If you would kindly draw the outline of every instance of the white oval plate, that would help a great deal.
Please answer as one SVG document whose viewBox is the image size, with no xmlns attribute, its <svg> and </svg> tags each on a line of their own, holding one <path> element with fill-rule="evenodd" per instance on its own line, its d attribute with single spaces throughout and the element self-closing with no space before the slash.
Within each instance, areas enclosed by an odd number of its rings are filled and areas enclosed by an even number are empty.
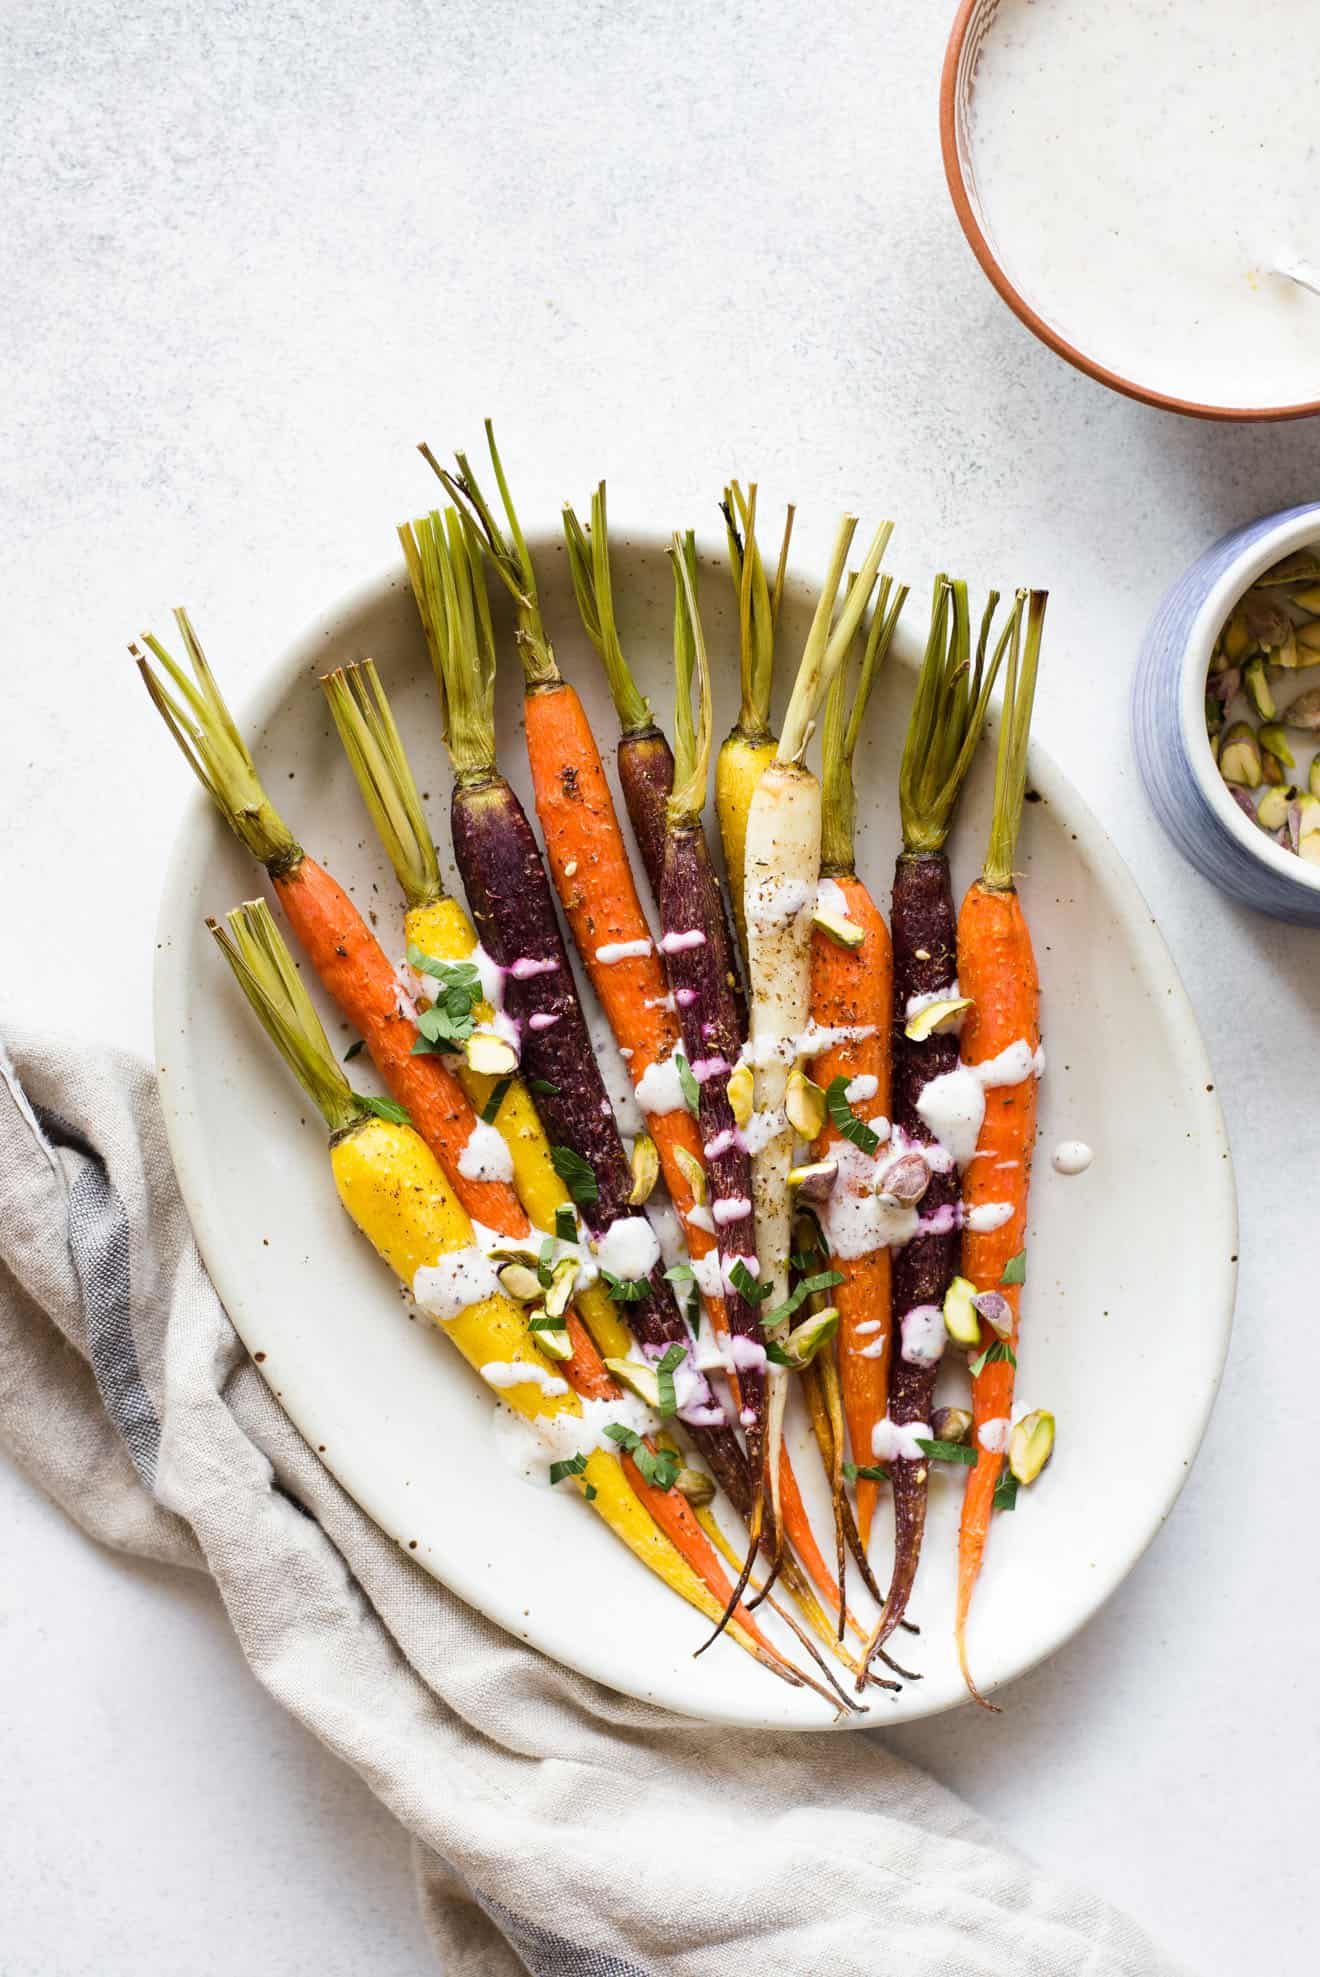
<svg viewBox="0 0 1320 1977">
<path fill-rule="evenodd" d="M 207 1265 L 237 1329 L 300 1431 L 362 1508 L 424 1567 L 512 1633 L 612 1688 L 712 1721 L 776 1729 L 829 1726 L 832 1714 L 818 1698 L 779 1683 L 725 1641 L 694 1662 L 707 1624 L 643 1572 L 576 1498 L 530 1487 L 496 1448 L 491 1397 L 426 1324 L 411 1321 L 401 1291 L 345 1221 L 329 1181 L 321 1124 L 276 1063 L 202 926 L 257 889 L 259 875 L 197 792 L 181 829 L 162 903 L 155 1014 L 162 1094 L 177 1171 Z M 1148 909 L 1100 827 L 1062 776 L 1037 749 L 1021 850 L 1022 886 L 1040 962 L 1046 1050 L 1017 1399 L 1056 1412 L 1058 1449 L 1044 1477 L 995 1523 L 970 1630 L 974 1666 L 987 1690 L 1014 1679 L 1066 1641 L 1102 1604 L 1147 1546 L 1185 1481 L 1208 1417 L 1228 1343 L 1235 1275 L 1236 1207 L 1223 1121 L 1194 1017 Z M 398 897 L 332 730 L 315 678 L 336 663 L 373 655 L 392 696 L 445 854 L 449 782 L 430 672 L 401 568 L 364 586 L 317 624 L 282 661 L 243 724 L 271 793 L 304 843 L 375 918 L 388 953 L 401 954 Z M 923 1677 L 892 1697 L 873 1690 L 865 1725 L 911 1720 L 965 1700 L 950 1637 L 961 1470 L 936 1470 L 923 1562 L 910 1611 L 922 1630 L 897 1650 Z M 859 870 L 884 902 L 897 846 L 897 764 L 926 606 L 912 598 L 900 651 L 879 683 L 859 757 Z M 672 716 L 671 579 L 659 538 L 616 530 L 616 585 L 626 649 L 665 726 Z M 534 537 L 546 616 L 564 670 L 583 694 L 607 759 L 618 731 L 597 662 L 579 629 L 559 540 Z M 718 734 L 736 714 L 736 621 L 713 555 L 703 578 L 703 612 L 720 682 Z M 954 837 L 956 889 L 976 876 L 988 822 L 992 751 L 983 748 Z M 501 760 L 531 812 L 514 665 L 502 641 Z M 794 1447 L 825 1553 L 833 1552 L 827 1498 L 800 1422 Z M 796 582 L 785 599 L 780 672 L 786 678 L 802 644 L 812 593 Z M 1096 1160 L 1081 1178 L 1058 1177 L 1048 1155 L 1063 1137 L 1089 1141 Z M 892 1546 L 888 1508 L 881 1506 L 871 1550 L 882 1584 Z M 626 1089 L 621 1061 L 603 1047 L 611 1092 Z M 953 1399 L 963 1369 L 948 1364 L 942 1377 Z M 332 1041 L 349 1035 L 326 1007 Z"/>
</svg>

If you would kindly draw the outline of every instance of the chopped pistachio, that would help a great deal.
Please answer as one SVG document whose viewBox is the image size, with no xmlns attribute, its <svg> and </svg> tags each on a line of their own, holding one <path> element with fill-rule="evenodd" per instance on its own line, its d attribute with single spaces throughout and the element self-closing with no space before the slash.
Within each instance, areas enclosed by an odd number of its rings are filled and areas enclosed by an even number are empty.
<svg viewBox="0 0 1320 1977">
<path fill-rule="evenodd" d="M 813 927 L 839 946 L 851 951 L 859 950 L 865 939 L 865 929 L 846 917 L 815 907 L 811 916 Z"/>
<path fill-rule="evenodd" d="M 1308 652 L 1320 652 L 1320 622 L 1311 621 L 1297 627 L 1295 635 L 1299 647 Z M 1308 659 L 1301 662 L 1304 664 L 1311 664 L 1316 662 Z"/>
<path fill-rule="evenodd" d="M 1212 695 L 1208 693 L 1205 700 L 1205 716 L 1208 734 L 1217 735 L 1224 725 L 1225 704 Z"/>
<path fill-rule="evenodd" d="M 563 1314 L 571 1300 L 579 1272 L 579 1266 L 575 1258 L 566 1257 L 553 1267 L 551 1282 L 545 1296 L 546 1316 L 557 1317 Z"/>
<path fill-rule="evenodd" d="M 1320 864 L 1320 831 L 1314 831 L 1302 835 L 1297 847 L 1297 853 L 1304 861 Z"/>
<path fill-rule="evenodd" d="M 1278 710 L 1267 678 L 1263 659 L 1256 657 L 1247 664 L 1243 677 L 1247 694 L 1258 716 L 1264 721 L 1274 721 Z M 1225 692 L 1222 697 L 1227 700 L 1233 696 Z"/>
<path fill-rule="evenodd" d="M 1320 584 L 1308 583 L 1290 592 L 1292 602 L 1304 610 L 1315 615 L 1320 615 Z"/>
<path fill-rule="evenodd" d="M 754 1075 L 749 1064 L 738 1063 L 730 1074 L 727 1081 L 727 1094 L 736 1124 L 741 1128 L 749 1124 L 753 1115 L 754 1105 Z"/>
<path fill-rule="evenodd" d="M 996 1289 L 976 1294 L 973 1301 L 979 1316 L 1001 1338 L 1010 1338 L 1013 1326 L 1013 1310 L 1007 1299 Z"/>
<path fill-rule="evenodd" d="M 1312 688 L 1295 698 L 1283 711 L 1283 721 L 1288 726 L 1312 733 L 1320 732 L 1320 688 Z"/>
<path fill-rule="evenodd" d="M 901 1206 L 915 1206 L 925 1196 L 931 1177 L 931 1169 L 923 1156 L 915 1151 L 900 1155 L 882 1171 L 875 1192 Z"/>
<path fill-rule="evenodd" d="M 1247 652 L 1251 644 L 1251 638 L 1244 615 L 1239 609 L 1230 616 L 1221 635 L 1221 641 L 1226 663 L 1239 663 Z"/>
<path fill-rule="evenodd" d="M 969 1348 L 980 1345 L 980 1320 L 973 1301 L 976 1295 L 976 1287 L 971 1281 L 961 1276 L 955 1276 L 950 1283 L 943 1302 L 943 1312 L 946 1329 L 954 1342 Z"/>
<path fill-rule="evenodd" d="M 1265 784 L 1271 786 L 1282 786 L 1284 782 L 1284 767 L 1273 754 L 1266 752 L 1262 754 L 1262 777 Z"/>
<path fill-rule="evenodd" d="M 1310 548 L 1303 548 L 1288 555 L 1258 578 L 1253 588 L 1260 589 L 1273 585 L 1312 581 L 1320 577 L 1320 553 Z"/>
<path fill-rule="evenodd" d="M 1286 825 L 1290 805 L 1296 799 L 1297 791 L 1291 784 L 1266 790 L 1256 809 L 1256 821 L 1267 830 L 1278 830 Z"/>
<path fill-rule="evenodd" d="M 814 1140 L 823 1129 L 827 1115 L 826 1097 L 822 1088 L 813 1082 L 799 1069 L 795 1068 L 788 1079 L 785 1106 L 789 1122 L 801 1138 L 808 1141 Z"/>
<path fill-rule="evenodd" d="M 539 1348 L 549 1357 L 561 1363 L 573 1358 L 574 1348 L 566 1328 L 563 1324 L 534 1330 L 532 1335 Z"/>
<path fill-rule="evenodd" d="M 707 1200 L 707 1186 L 704 1168 L 699 1160 L 685 1148 L 678 1146 L 674 1148 L 674 1158 L 692 1193 L 695 1203 L 704 1205 Z"/>
<path fill-rule="evenodd" d="M 797 1192 L 800 1197 L 810 1201 L 822 1201 L 826 1199 L 838 1178 L 839 1169 L 837 1159 L 830 1158 L 791 1168 L 787 1177 L 789 1187 Z"/>
<path fill-rule="evenodd" d="M 638 1134 L 633 1143 L 630 1157 L 632 1176 L 632 1186 L 628 1199 L 630 1206 L 640 1206 L 648 1199 L 656 1186 L 659 1174 L 659 1161 L 658 1150 L 653 1139 L 648 1134 Z"/>
<path fill-rule="evenodd" d="M 1289 635 L 1283 644 L 1269 651 L 1269 662 L 1273 665 L 1288 670 L 1299 669 L 1316 663 L 1307 647 L 1299 643 L 1294 631 L 1290 628 Z"/>
<path fill-rule="evenodd" d="M 1320 754 L 1317 754 L 1313 759 L 1308 772 L 1308 792 L 1315 796 L 1320 797 Z"/>
<path fill-rule="evenodd" d="M 1220 765 L 1221 774 L 1226 782 L 1252 788 L 1258 787 L 1262 779 L 1260 750 L 1255 734 L 1247 722 L 1237 722 L 1226 730 L 1221 738 Z"/>
<path fill-rule="evenodd" d="M 477 1030 L 463 1042 L 463 1051 L 467 1066 L 475 1073 L 497 1077 L 506 1076 L 516 1071 L 519 1064 L 518 1053 L 506 1039 L 492 1032 Z"/>
<path fill-rule="evenodd" d="M 1295 766 L 1295 760 L 1288 746 L 1283 726 L 1278 723 L 1266 723 L 1258 730 L 1258 740 L 1261 748 L 1268 754 L 1287 767 Z"/>
<path fill-rule="evenodd" d="M 836 1306 L 826 1306 L 822 1310 L 812 1313 L 790 1332 L 785 1342 L 785 1350 L 798 1368 L 809 1365 L 822 1347 L 838 1330 L 840 1315 Z"/>
<path fill-rule="evenodd" d="M 526 1243 L 511 1240 L 493 1245 L 489 1250 L 488 1254 L 497 1267 L 506 1263 L 523 1264 L 534 1273 L 539 1260 L 538 1251 Z"/>
<path fill-rule="evenodd" d="M 534 1300 L 539 1297 L 540 1285 L 536 1272 L 522 1263 L 512 1262 L 507 1264 L 497 1272 L 500 1283 L 509 1296 L 524 1303 Z"/>
<path fill-rule="evenodd" d="M 943 1034 L 954 1028 L 965 1011 L 972 1006 L 972 998 L 960 996 L 947 998 L 927 1004 L 905 1022 L 905 1034 L 910 1040 L 923 1041 L 935 1034 Z"/>
<path fill-rule="evenodd" d="M 967 1441 L 971 1430 L 973 1417 L 969 1410 L 951 1407 L 942 1407 L 935 1410 L 931 1418 L 932 1439 L 955 1444 L 961 1444 Z"/>
<path fill-rule="evenodd" d="M 1220 756 L 1220 737 L 1218 733 L 1212 733 L 1209 737 L 1209 742 L 1212 759 L 1218 766 Z"/>
<path fill-rule="evenodd" d="M 1247 631 L 1253 640 L 1272 653 L 1285 646 L 1292 636 L 1293 628 L 1292 621 L 1283 605 L 1278 599 L 1254 590 L 1243 602 L 1241 609 Z"/>
<path fill-rule="evenodd" d="M 1037 1410 L 1023 1417 L 1012 1430 L 1009 1441 L 1009 1468 L 1019 1484 L 1029 1485 L 1036 1479 L 1052 1454 L 1055 1434 L 1055 1421 L 1052 1413 Z"/>
<path fill-rule="evenodd" d="M 716 1487 L 712 1478 L 703 1471 L 690 1467 L 683 1467 L 679 1471 L 672 1487 L 690 1503 L 699 1508 L 709 1505 L 714 1499 Z"/>
<path fill-rule="evenodd" d="M 660 1402 L 658 1377 L 654 1367 L 647 1363 L 625 1358 L 606 1358 L 603 1363 L 619 1384 L 647 1405 L 658 1410 Z"/>
</svg>

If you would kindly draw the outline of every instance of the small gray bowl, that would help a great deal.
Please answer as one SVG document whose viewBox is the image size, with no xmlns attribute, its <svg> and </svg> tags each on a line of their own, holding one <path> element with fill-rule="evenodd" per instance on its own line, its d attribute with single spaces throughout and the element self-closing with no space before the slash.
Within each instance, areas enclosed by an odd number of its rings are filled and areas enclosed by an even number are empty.
<svg viewBox="0 0 1320 1977">
<path fill-rule="evenodd" d="M 1209 879 L 1250 907 L 1294 923 L 1320 925 L 1320 869 L 1276 843 L 1244 814 L 1228 791 L 1211 754 L 1204 715 L 1205 686 L 1214 639 L 1238 598 L 1266 569 L 1295 550 L 1320 541 L 1320 501 L 1277 512 L 1224 536 L 1193 563 L 1165 595 L 1144 636 L 1133 686 L 1132 731 L 1138 763 L 1156 814 L 1178 849 Z"/>
</svg>

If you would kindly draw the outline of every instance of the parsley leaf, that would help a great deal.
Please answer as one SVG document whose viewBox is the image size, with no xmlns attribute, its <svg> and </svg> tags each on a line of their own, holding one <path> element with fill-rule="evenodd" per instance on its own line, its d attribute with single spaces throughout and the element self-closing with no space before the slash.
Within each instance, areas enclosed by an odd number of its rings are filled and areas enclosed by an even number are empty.
<svg viewBox="0 0 1320 1977">
<path fill-rule="evenodd" d="M 649 1294 L 651 1287 L 649 1279 L 624 1279 L 616 1276 L 608 1271 L 602 1270 L 601 1275 L 610 1296 L 616 1303 L 633 1303 L 642 1301 Z"/>
<path fill-rule="evenodd" d="M 555 1212 L 555 1235 L 558 1240 L 567 1243 L 576 1243 L 578 1230 L 576 1216 L 573 1209 L 567 1205 L 559 1205 Z"/>
<path fill-rule="evenodd" d="M 564 1183 L 574 1201 L 580 1204 L 595 1204 L 599 1198 L 599 1189 L 592 1167 L 574 1149 L 564 1146 L 551 1146 L 551 1158 L 555 1173 Z"/>
<path fill-rule="evenodd" d="M 481 1121 L 489 1125 L 494 1123 L 513 1082 L 512 1077 L 505 1077 L 497 1082 L 480 1114 Z"/>
<path fill-rule="evenodd" d="M 867 1155 L 874 1155 L 881 1143 L 878 1135 L 856 1115 L 846 1096 L 849 1080 L 842 1074 L 832 1080 L 826 1091 L 826 1103 L 829 1116 L 838 1131 Z"/>
<path fill-rule="evenodd" d="M 1000 1280 L 1001 1285 L 1023 1285 L 1026 1280 L 1026 1253 L 1024 1249 L 1011 1258 L 1006 1264 Z"/>
<path fill-rule="evenodd" d="M 890 1480 L 889 1471 L 881 1465 L 860 1465 L 850 1462 L 844 1462 L 843 1467 L 844 1477 L 851 1481 L 862 1480 L 885 1482 Z"/>
<path fill-rule="evenodd" d="M 763 1327 L 769 1328 L 777 1326 L 792 1317 L 809 1297 L 817 1292 L 831 1289 L 844 1281 L 843 1274 L 831 1268 L 805 1278 L 797 1285 L 784 1302 L 762 1317 L 760 1321 Z"/>
<path fill-rule="evenodd" d="M 358 1093 L 353 1095 L 361 1111 L 396 1124 L 412 1125 L 411 1117 L 406 1108 L 392 1100 L 382 1098 Z"/>
<path fill-rule="evenodd" d="M 674 1376 L 677 1367 L 682 1364 L 686 1356 L 685 1347 L 676 1343 L 670 1346 L 656 1367 L 658 1386 L 658 1412 L 663 1419 L 678 1413 Z"/>
<path fill-rule="evenodd" d="M 675 1047 L 673 1058 L 685 1102 L 690 1112 L 695 1116 L 699 1115 L 700 1099 L 700 1087 L 684 1053 Z"/>
<path fill-rule="evenodd" d="M 480 979 L 476 967 L 472 963 L 436 960 L 424 954 L 415 945 L 409 944 L 408 960 L 415 970 L 428 976 L 437 984 L 435 998 L 430 1007 L 419 1011 L 416 1020 L 420 1038 L 427 1049 L 440 1050 L 460 1045 L 472 1035 L 475 1025 L 474 1011 L 482 999 Z M 419 1045 L 414 1045 L 414 1054 L 419 1054 Z"/>
<path fill-rule="evenodd" d="M 969 1370 L 973 1377 L 979 1375 L 986 1365 L 1004 1361 L 1016 1368 L 1017 1362 L 1013 1348 L 1005 1340 L 994 1340 L 970 1365 Z"/>
<path fill-rule="evenodd" d="M 977 1463 L 977 1452 L 975 1448 L 962 1444 L 917 1437 L 917 1445 L 930 1460 L 950 1462 L 972 1467 Z"/>
<path fill-rule="evenodd" d="M 567 1478 L 583 1474 L 587 1465 L 587 1457 L 585 1453 L 579 1453 L 573 1457 L 553 1462 L 550 1466 L 549 1479 L 552 1486 Z"/>
<path fill-rule="evenodd" d="M 358 1056 L 364 1048 L 364 1041 L 359 1038 L 351 1044 L 345 1053 L 342 1062 L 348 1063 Z"/>
<path fill-rule="evenodd" d="M 527 1081 L 529 1090 L 535 1095 L 552 1096 L 559 1096 L 559 1088 L 545 1079 L 537 1077 L 530 1077 Z"/>
</svg>

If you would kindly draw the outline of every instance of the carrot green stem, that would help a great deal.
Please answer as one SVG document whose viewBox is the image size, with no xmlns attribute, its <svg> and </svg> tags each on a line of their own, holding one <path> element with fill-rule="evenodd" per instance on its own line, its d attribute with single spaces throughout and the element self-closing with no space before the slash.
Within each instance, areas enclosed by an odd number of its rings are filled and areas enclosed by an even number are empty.
<svg viewBox="0 0 1320 1977">
<path fill-rule="evenodd" d="M 682 538 L 676 532 L 669 553 L 675 580 L 674 648 L 676 683 L 674 734 L 674 781 L 666 812 L 670 827 L 695 824 L 701 817 L 706 801 L 713 728 L 713 699 L 709 661 L 697 603 L 697 564 L 694 534 L 689 530 Z M 692 688 L 695 672 L 699 710 L 694 725 L 692 707 Z"/>
<path fill-rule="evenodd" d="M 621 648 L 615 619 L 610 569 L 605 481 L 601 481 L 592 496 L 590 532 L 584 531 L 572 506 L 564 504 L 563 525 L 574 593 L 585 630 L 601 658 L 624 738 L 653 727 L 650 704 L 639 692 Z"/>
<path fill-rule="evenodd" d="M 234 832 L 256 858 L 276 874 L 290 869 L 303 855 L 297 840 L 269 801 L 250 754 L 215 681 L 185 610 L 180 607 L 174 613 L 192 669 L 192 680 L 151 633 L 143 633 L 143 642 L 175 689 L 173 693 L 137 645 L 130 646 L 150 696 L 190 766 Z"/>
<path fill-rule="evenodd" d="M 491 772 L 495 762 L 494 697 L 496 663 L 494 640 L 477 526 L 467 515 L 452 507 L 442 514 L 436 511 L 398 530 L 432 663 L 445 710 L 445 738 L 457 775 L 468 780 Z"/>
<path fill-rule="evenodd" d="M 1013 868 L 1026 788 L 1027 753 L 1047 595 L 1044 591 L 1018 592 L 1013 637 L 1010 646 L 997 755 L 993 813 L 988 852 L 982 876 L 983 884 L 991 890 L 1007 891 L 1013 888 Z M 1027 614 L 1026 638 L 1019 668 L 1019 628 L 1021 607 L 1025 603 Z"/>
<path fill-rule="evenodd" d="M 322 1114 L 332 1134 L 340 1133 L 367 1116 L 366 1109 L 351 1089 L 334 1056 L 321 1023 L 287 947 L 275 925 L 265 901 L 258 898 L 228 913 L 228 931 L 210 919 L 207 923 L 243 991 L 287 1065 Z"/>
<path fill-rule="evenodd" d="M 874 534 L 855 583 L 850 587 L 836 625 L 831 629 L 831 621 L 857 519 L 844 516 L 837 532 L 830 566 L 805 646 L 777 750 L 778 762 L 801 764 L 814 729 L 817 710 L 846 656 L 874 586 L 877 571 L 894 526 L 889 522 L 882 523 Z"/>
<path fill-rule="evenodd" d="M 425 907 L 445 897 L 437 853 L 423 813 L 419 794 L 391 709 L 372 659 L 324 675 L 321 682 L 337 729 L 372 822 L 386 850 L 409 908 Z"/>
<path fill-rule="evenodd" d="M 970 653 L 970 630 L 966 584 L 940 575 L 935 580 L 930 629 L 908 726 L 900 774 L 900 810 L 904 848 L 909 852 L 940 851 L 946 842 L 956 804 L 982 730 L 990 692 L 1021 615 L 1022 604 L 1019 598 L 989 660 L 987 647 L 1000 595 L 992 590 L 982 617 L 974 665 Z"/>
<path fill-rule="evenodd" d="M 739 606 L 741 703 L 734 734 L 755 745 L 771 739 L 770 716 L 776 623 L 786 574 L 787 554 L 796 509 L 788 505 L 774 589 L 768 585 L 756 534 L 757 485 L 752 482 L 745 493 L 736 480 L 726 487 L 720 506 L 725 520 L 731 573 Z"/>
<path fill-rule="evenodd" d="M 822 871 L 829 877 L 854 871 L 855 791 L 852 766 L 863 720 L 876 675 L 889 649 L 908 590 L 887 576 L 881 579 L 868 629 L 851 710 L 848 706 L 848 666 L 840 665 L 825 701 L 822 719 Z"/>
<path fill-rule="evenodd" d="M 424 441 L 419 448 L 453 499 L 472 522 L 495 569 L 514 600 L 517 619 L 516 639 L 527 685 L 543 685 L 558 682 L 560 675 L 553 649 L 542 620 L 534 569 L 511 496 L 495 441 L 491 420 L 485 420 L 486 439 L 508 529 L 502 527 L 482 492 L 465 454 L 456 452 L 457 476 L 442 467 Z"/>
</svg>

